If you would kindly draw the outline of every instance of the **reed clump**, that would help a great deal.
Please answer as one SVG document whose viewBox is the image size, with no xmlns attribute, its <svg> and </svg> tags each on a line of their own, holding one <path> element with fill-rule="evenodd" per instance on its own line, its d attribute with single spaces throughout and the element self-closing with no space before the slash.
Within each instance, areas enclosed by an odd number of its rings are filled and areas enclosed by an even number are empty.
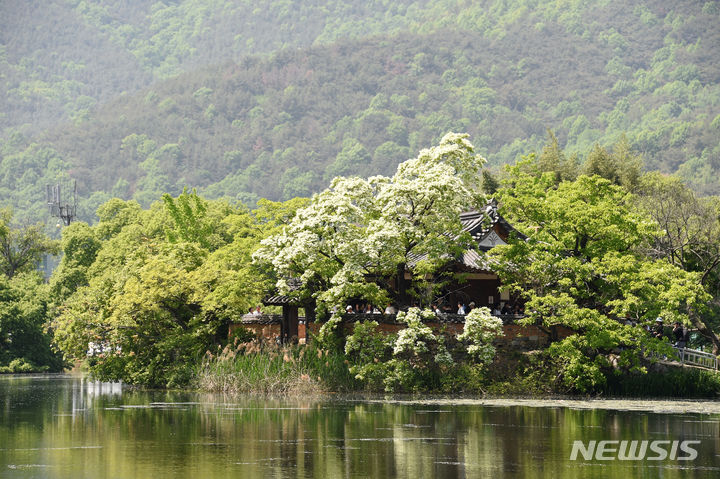
<svg viewBox="0 0 720 479">
<path fill-rule="evenodd" d="M 356 388 L 355 380 L 349 372 L 344 356 L 312 345 L 280 345 L 273 341 L 255 339 L 247 342 L 235 341 L 216 353 L 208 351 L 197 367 L 194 386 L 200 390 L 233 394 L 244 393 L 252 393 L 272 395 L 289 395 L 310 394 L 331 391 L 350 391 Z"/>
</svg>

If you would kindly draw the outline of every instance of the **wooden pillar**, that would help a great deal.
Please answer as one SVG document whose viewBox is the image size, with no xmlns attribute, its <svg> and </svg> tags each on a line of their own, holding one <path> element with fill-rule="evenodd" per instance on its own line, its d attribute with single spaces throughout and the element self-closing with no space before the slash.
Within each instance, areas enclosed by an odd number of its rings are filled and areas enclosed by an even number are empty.
<svg viewBox="0 0 720 479">
<path fill-rule="evenodd" d="M 298 337 L 298 331 L 299 315 L 297 306 L 289 306 L 288 309 L 288 341 L 294 337 Z"/>
<path fill-rule="evenodd" d="M 281 324 L 281 342 L 285 344 L 288 343 L 293 336 L 298 336 L 298 307 L 291 305 L 283 305 L 283 312 Z"/>
</svg>

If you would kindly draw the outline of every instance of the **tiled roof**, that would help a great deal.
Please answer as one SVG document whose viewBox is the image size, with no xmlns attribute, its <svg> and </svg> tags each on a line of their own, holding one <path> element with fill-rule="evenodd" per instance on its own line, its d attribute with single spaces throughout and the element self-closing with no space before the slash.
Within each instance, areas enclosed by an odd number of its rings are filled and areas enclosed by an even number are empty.
<svg viewBox="0 0 720 479">
<path fill-rule="evenodd" d="M 285 295 L 275 295 L 264 298 L 263 304 L 267 306 L 281 306 L 286 305 L 299 306 L 300 304 L 299 300 L 293 296 Z M 290 291 L 291 292 L 299 290 L 302 286 L 302 281 L 298 278 L 286 278 L 286 282 Z"/>
<path fill-rule="evenodd" d="M 298 305 L 299 303 L 297 299 L 286 295 L 276 295 L 267 297 L 262 301 L 264 305 L 268 306 L 273 305 L 281 306 L 284 305 Z"/>
<path fill-rule="evenodd" d="M 264 325 L 281 323 L 282 319 L 282 315 L 270 315 L 266 314 L 258 315 L 247 314 L 242 317 L 241 322 L 243 324 L 262 324 Z"/>
<path fill-rule="evenodd" d="M 486 205 L 484 209 L 480 211 L 477 210 L 461 213 L 460 218 L 463 227 L 463 231 L 469 232 L 474 240 L 479 244 L 494 230 L 495 225 L 499 225 L 505 232 L 509 233 L 514 232 L 520 238 L 524 240 L 525 236 L 515 230 L 499 213 L 497 207 L 497 202 L 492 198 Z M 485 247 L 480 248 L 486 250 L 491 248 Z"/>
<path fill-rule="evenodd" d="M 490 267 L 484 257 L 480 255 L 477 251 L 470 250 L 463 253 L 462 264 L 464 266 L 474 270 L 489 271 Z"/>
<path fill-rule="evenodd" d="M 493 226 L 498 225 L 507 233 L 514 232 L 520 238 L 525 238 L 525 236 L 515 230 L 497 211 L 497 202 L 493 199 L 488 202 L 484 209 L 480 211 L 477 210 L 461 213 L 460 218 L 464 233 L 468 232 L 478 245 L 480 250 L 487 251 L 491 247 L 480 245 L 483 240 L 495 230 Z M 458 261 L 463 267 L 471 271 L 490 271 L 490 267 L 484 257 L 475 250 L 464 251 L 462 258 Z M 409 266 L 413 266 L 427 257 L 424 253 L 423 255 L 410 255 L 409 260 Z"/>
</svg>

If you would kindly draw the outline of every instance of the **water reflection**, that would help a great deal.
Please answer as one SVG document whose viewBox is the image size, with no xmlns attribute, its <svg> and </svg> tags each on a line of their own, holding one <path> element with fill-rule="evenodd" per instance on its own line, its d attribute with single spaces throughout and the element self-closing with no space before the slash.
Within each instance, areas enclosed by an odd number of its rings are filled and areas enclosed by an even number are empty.
<svg viewBox="0 0 720 479">
<path fill-rule="evenodd" d="M 720 477 L 720 416 L 705 414 L 660 414 L 630 411 L 494 406 L 444 403 L 424 404 L 325 398 L 316 399 L 274 400 L 176 392 L 131 391 L 119 384 L 95 383 L 74 376 L 0 377 L 0 477 L 200 477 L 207 479 L 226 477 L 347 477 L 408 477 L 524 477 L 531 478 L 598 477 Z M 630 440 L 634 439 L 700 440 L 698 460 L 687 462 L 568 461 L 573 440 Z"/>
</svg>

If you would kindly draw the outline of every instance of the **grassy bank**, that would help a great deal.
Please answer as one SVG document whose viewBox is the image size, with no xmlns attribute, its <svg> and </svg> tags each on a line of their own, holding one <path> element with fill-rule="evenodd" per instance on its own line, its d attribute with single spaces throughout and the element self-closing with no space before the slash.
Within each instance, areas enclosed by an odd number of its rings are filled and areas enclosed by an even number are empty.
<svg viewBox="0 0 720 479">
<path fill-rule="evenodd" d="M 11 361 L 5 366 L 0 365 L 0 374 L 36 373 L 43 373 L 52 371 L 51 367 L 47 365 L 38 366 L 30 361 L 28 361 L 23 358 L 16 358 Z"/>
</svg>

